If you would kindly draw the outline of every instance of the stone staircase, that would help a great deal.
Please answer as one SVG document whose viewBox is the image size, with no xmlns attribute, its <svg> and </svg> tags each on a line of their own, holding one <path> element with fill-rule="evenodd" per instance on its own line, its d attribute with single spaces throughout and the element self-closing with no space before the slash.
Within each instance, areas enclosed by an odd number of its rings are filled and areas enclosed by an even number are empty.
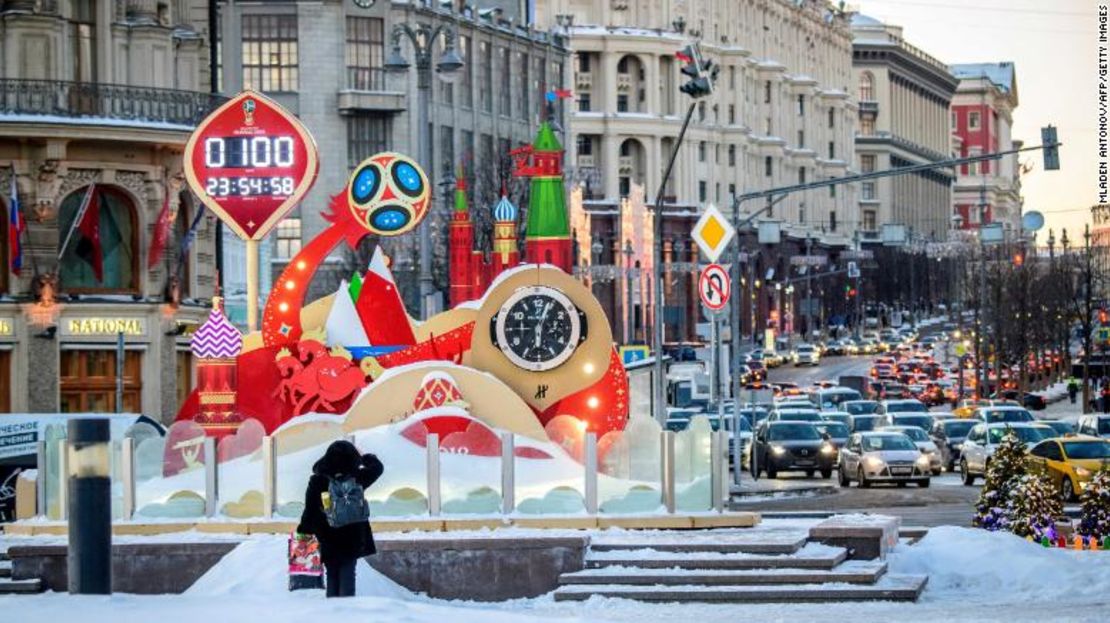
<svg viewBox="0 0 1110 623">
<path fill-rule="evenodd" d="M 6 552 L 0 550 L 0 594 L 22 594 L 39 593 L 43 591 L 42 583 L 39 579 L 25 580 L 12 580 L 12 562 Z"/>
<path fill-rule="evenodd" d="M 554 597 L 556 601 L 586 600 L 593 595 L 659 602 L 739 602 L 746 603 L 858 601 L 916 601 L 924 588 L 928 577 L 888 574 L 885 560 L 851 560 L 847 548 L 811 542 L 805 532 L 785 532 L 777 534 L 715 534 L 711 531 L 696 534 L 676 532 L 645 533 L 598 537 L 592 540 L 582 571 L 562 574 Z"/>
</svg>

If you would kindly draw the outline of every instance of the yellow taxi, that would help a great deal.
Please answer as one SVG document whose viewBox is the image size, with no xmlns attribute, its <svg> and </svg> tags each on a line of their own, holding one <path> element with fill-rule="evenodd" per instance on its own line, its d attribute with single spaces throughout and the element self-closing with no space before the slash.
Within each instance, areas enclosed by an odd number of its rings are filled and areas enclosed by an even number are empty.
<svg viewBox="0 0 1110 623">
<path fill-rule="evenodd" d="M 984 407 L 1015 406 L 1021 406 L 1015 401 L 1001 399 L 995 400 L 977 399 L 965 399 L 960 401 L 957 407 L 953 410 L 953 414 L 959 418 L 970 418 L 975 416 L 977 410 Z"/>
<path fill-rule="evenodd" d="M 1045 439 L 1032 448 L 1027 458 L 1027 464 L 1031 473 L 1040 473 L 1048 476 L 1057 487 L 1065 501 L 1071 501 L 1077 497 L 1078 492 L 1082 491 L 1095 473 L 1102 469 L 1110 469 L 1110 440 L 1089 436 L 1069 436 L 1060 438 Z"/>
</svg>

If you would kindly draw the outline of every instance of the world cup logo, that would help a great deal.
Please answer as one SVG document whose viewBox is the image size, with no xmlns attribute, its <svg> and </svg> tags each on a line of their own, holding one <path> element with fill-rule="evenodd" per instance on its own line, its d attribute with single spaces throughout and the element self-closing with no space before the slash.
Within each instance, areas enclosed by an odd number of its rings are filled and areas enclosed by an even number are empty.
<svg viewBox="0 0 1110 623">
<path fill-rule="evenodd" d="M 252 99 L 245 99 L 242 105 L 242 109 L 244 113 L 244 123 L 249 126 L 254 124 L 254 119 L 253 115 L 256 108 L 256 102 Z"/>
<path fill-rule="evenodd" d="M 384 236 L 396 236 L 409 231 L 416 227 L 427 214 L 430 203 L 429 183 L 422 169 L 410 158 L 401 154 L 388 152 L 371 156 L 357 166 L 348 184 L 348 206 L 358 222 L 372 233 Z"/>
</svg>

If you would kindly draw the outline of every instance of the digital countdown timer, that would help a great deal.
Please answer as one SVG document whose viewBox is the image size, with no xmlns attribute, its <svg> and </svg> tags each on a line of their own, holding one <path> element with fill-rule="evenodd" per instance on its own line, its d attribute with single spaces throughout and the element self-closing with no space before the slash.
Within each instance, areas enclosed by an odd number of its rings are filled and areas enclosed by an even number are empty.
<svg viewBox="0 0 1110 623">
<path fill-rule="evenodd" d="M 186 177 L 194 193 L 239 236 L 246 240 L 261 240 L 303 198 L 314 182 L 318 169 L 318 154 L 312 137 L 298 120 L 275 102 L 258 93 L 246 91 L 234 97 L 204 119 L 190 137 L 185 149 L 184 164 Z"/>
</svg>

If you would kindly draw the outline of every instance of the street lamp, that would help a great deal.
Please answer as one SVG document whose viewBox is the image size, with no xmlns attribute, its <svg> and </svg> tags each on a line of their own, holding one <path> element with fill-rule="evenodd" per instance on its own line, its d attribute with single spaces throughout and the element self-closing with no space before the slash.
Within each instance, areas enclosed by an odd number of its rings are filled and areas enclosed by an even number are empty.
<svg viewBox="0 0 1110 623">
<path fill-rule="evenodd" d="M 686 260 L 685 252 L 686 254 L 687 247 L 684 239 L 679 237 L 672 243 L 673 253 L 672 262 L 678 263 L 678 275 L 675 281 L 679 295 L 678 300 L 680 313 L 678 315 L 680 324 L 678 334 L 681 341 L 686 341 L 687 335 L 686 313 L 687 309 L 687 293 L 685 269 L 682 265 Z"/>
<path fill-rule="evenodd" d="M 626 316 L 624 336 L 624 343 L 629 345 L 634 337 L 633 332 L 633 258 L 634 252 L 631 241 L 627 239 L 625 245 L 623 252 L 625 259 L 626 303 Z"/>
<path fill-rule="evenodd" d="M 592 259 L 592 264 L 589 272 L 590 276 L 591 291 L 597 294 L 592 288 L 598 280 L 598 270 L 600 263 L 600 259 L 603 249 L 600 234 L 592 236 L 593 241 L 590 247 Z"/>
<path fill-rule="evenodd" d="M 431 98 L 432 53 L 435 41 L 442 35 L 444 40 L 444 48 L 435 66 L 435 73 L 442 80 L 449 83 L 457 79 L 465 63 L 455 48 L 457 29 L 447 22 L 434 25 L 419 22 L 414 26 L 404 23 L 394 24 L 391 37 L 392 49 L 383 66 L 386 71 L 397 73 L 407 72 L 411 66 L 401 50 L 402 39 L 407 37 L 413 48 L 418 79 L 418 134 L 420 138 L 420 160 L 429 179 L 435 174 L 432 159 L 432 133 L 427 130 L 430 116 Z M 432 247 L 429 228 L 426 223 L 420 230 L 419 246 L 420 250 L 420 268 L 419 283 L 421 316 L 426 320 L 435 310 L 432 301 L 434 290 L 432 271 Z"/>
</svg>

